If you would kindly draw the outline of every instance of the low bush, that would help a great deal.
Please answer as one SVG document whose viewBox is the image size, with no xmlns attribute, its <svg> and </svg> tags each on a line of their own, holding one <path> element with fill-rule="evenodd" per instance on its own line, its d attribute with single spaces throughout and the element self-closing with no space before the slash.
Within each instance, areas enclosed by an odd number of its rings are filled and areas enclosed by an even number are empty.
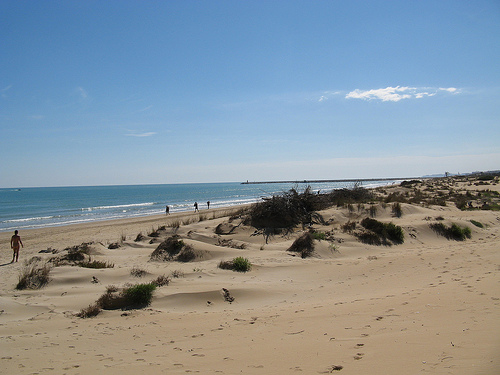
<svg viewBox="0 0 500 375">
<path fill-rule="evenodd" d="M 472 220 L 471 218 L 470 222 L 477 227 L 482 228 L 484 228 L 484 225 L 481 223 L 475 220 Z"/>
<path fill-rule="evenodd" d="M 122 292 L 125 298 L 128 306 L 144 307 L 150 305 L 153 295 L 154 290 L 156 289 L 156 285 L 149 283 L 145 284 L 138 284 L 127 288 Z"/>
<path fill-rule="evenodd" d="M 314 251 L 314 237 L 310 232 L 306 232 L 296 239 L 292 244 L 287 250 L 287 251 L 300 253 L 301 257 L 304 258 L 311 256 Z"/>
<path fill-rule="evenodd" d="M 390 244 L 391 241 L 394 244 L 402 244 L 404 241 L 404 233 L 401 227 L 397 226 L 392 223 L 383 223 L 374 219 L 367 217 L 361 221 L 361 225 L 368 231 L 364 231 L 356 233 L 356 236 L 363 242 L 376 245 L 383 244 Z"/>
<path fill-rule="evenodd" d="M 145 276 L 148 274 L 147 271 L 138 267 L 133 267 L 130 272 L 130 273 L 132 276 L 140 278 Z"/>
<path fill-rule="evenodd" d="M 164 285 L 169 285 L 169 284 L 171 280 L 168 276 L 162 275 L 161 275 L 152 281 L 151 280 L 151 284 L 155 285 L 157 287 L 166 286 Z"/>
<path fill-rule="evenodd" d="M 136 237 L 134 241 L 134 242 L 138 242 L 142 241 L 146 239 L 146 236 L 143 235 L 141 231 Z"/>
<path fill-rule="evenodd" d="M 252 266 L 250 262 L 247 258 L 239 257 L 237 257 L 230 261 L 221 261 L 218 266 L 218 268 L 240 272 L 246 272 L 250 271 Z"/>
<path fill-rule="evenodd" d="M 395 202 L 392 206 L 392 212 L 394 216 L 400 218 L 402 215 L 402 208 L 400 203 L 399 202 Z"/>
<path fill-rule="evenodd" d="M 138 284 L 127 287 L 119 291 L 116 287 L 108 288 L 105 294 L 102 295 L 96 302 L 96 306 L 102 309 L 110 310 L 130 308 L 140 308 L 148 306 L 151 302 L 154 290 L 156 289 L 156 285 L 152 283 L 147 283 L 143 284 Z"/>
<path fill-rule="evenodd" d="M 42 264 L 38 261 L 31 262 L 33 263 L 26 262 L 24 266 L 20 271 L 18 284 L 16 285 L 16 289 L 20 290 L 27 289 L 39 289 L 46 285 L 50 280 L 49 275 L 51 268 L 47 263 Z"/>
<path fill-rule="evenodd" d="M 250 262 L 247 258 L 239 257 L 237 257 L 233 259 L 233 262 L 234 270 L 238 272 L 249 272 L 252 266 Z"/>
<path fill-rule="evenodd" d="M 428 226 L 439 235 L 443 236 L 448 239 L 454 239 L 452 240 L 462 241 L 467 238 L 471 238 L 471 232 L 470 228 L 466 227 L 461 227 L 454 223 L 447 227 L 442 223 L 432 223 Z"/>
<path fill-rule="evenodd" d="M 356 228 L 357 223 L 354 221 L 348 221 L 348 222 L 342 225 L 341 228 L 344 233 L 349 233 L 353 232 Z"/>
<path fill-rule="evenodd" d="M 102 311 L 101 307 L 96 303 L 94 303 L 83 309 L 78 313 L 76 315 L 77 317 L 84 318 L 88 318 L 96 316 Z"/>
<path fill-rule="evenodd" d="M 151 260 L 161 261 L 165 261 L 172 260 L 173 257 L 180 253 L 182 249 L 185 245 L 179 235 L 175 235 L 168 238 L 164 241 L 160 243 L 156 249 L 153 252 L 150 257 Z"/>
<path fill-rule="evenodd" d="M 86 268 L 100 269 L 109 268 L 114 268 L 114 264 L 110 262 L 109 262 L 94 260 L 89 259 L 88 261 L 83 261 L 78 263 L 78 266 Z"/>
<path fill-rule="evenodd" d="M 327 236 L 326 237 L 326 233 L 322 232 L 317 232 L 315 231 L 311 233 L 313 239 L 321 241 L 322 240 L 326 240 Z"/>
<path fill-rule="evenodd" d="M 189 262 L 195 260 L 198 256 L 197 252 L 196 252 L 192 246 L 188 245 L 185 245 L 175 258 L 176 261 L 183 262 Z"/>
</svg>

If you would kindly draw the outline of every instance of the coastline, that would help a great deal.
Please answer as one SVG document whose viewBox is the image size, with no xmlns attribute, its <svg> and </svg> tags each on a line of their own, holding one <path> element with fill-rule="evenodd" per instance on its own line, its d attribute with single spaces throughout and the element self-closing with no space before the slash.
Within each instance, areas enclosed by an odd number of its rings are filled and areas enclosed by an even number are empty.
<svg viewBox="0 0 500 375">
<path fill-rule="evenodd" d="M 19 263 L 10 264 L 9 233 L 0 233 L 0 336 L 3 342 L 1 363 L 6 372 L 27 374 L 47 372 L 75 374 L 105 373 L 125 375 L 146 371 L 151 374 L 218 373 L 234 374 L 295 373 L 387 374 L 422 373 L 465 375 L 498 373 L 500 369 L 500 296 L 498 288 L 500 211 L 460 210 L 453 204 L 432 205 L 401 202 L 402 217 L 393 216 L 390 203 L 376 203 L 378 221 L 400 225 L 406 235 L 403 245 L 381 246 L 365 244 L 341 229 L 345 223 L 366 218 L 368 207 L 331 207 L 320 212 L 326 223 L 312 225 L 315 230 L 331 234 L 331 239 L 315 241 L 314 256 L 304 259 L 286 250 L 304 231 L 299 227 L 287 236 L 275 235 L 268 242 L 252 228 L 229 216 L 241 206 L 129 219 L 122 219 L 20 231 L 23 242 Z M 91 269 L 65 263 L 51 268 L 49 284 L 39 290 L 19 290 L 15 287 L 26 260 L 37 258 L 45 261 L 65 254 L 64 247 L 90 243 L 91 259 L 114 264 L 113 268 Z M 155 289 L 151 305 L 143 309 L 103 310 L 97 317 L 82 319 L 75 314 L 93 303 L 110 287 L 147 283 L 162 275 L 170 276 L 170 284 Z M 486 194 L 477 197 L 477 192 L 500 191 L 499 185 L 441 179 L 410 187 L 388 186 L 376 191 L 384 196 L 417 192 L 471 191 L 477 207 Z M 162 240 L 176 234 L 200 256 L 192 262 L 151 261 L 150 256 Z M 470 228 L 471 238 L 460 242 L 437 235 L 429 226 L 434 222 Z M 241 273 L 219 268 L 219 263 L 237 257 L 245 257 L 253 264 L 250 272 Z M 168 226 L 159 238 L 149 237 L 136 243 L 135 238 L 139 232 L 146 233 L 175 221 L 181 222 L 178 228 Z M 230 302 L 224 298 L 225 289 L 236 299 Z M 219 224 L 226 228 L 226 234 L 217 234 Z M 144 276 L 134 276 L 132 270 L 144 270 Z M 120 248 L 110 249 L 109 244 L 120 241 Z M 54 254 L 40 251 L 49 248 L 59 250 Z"/>
</svg>

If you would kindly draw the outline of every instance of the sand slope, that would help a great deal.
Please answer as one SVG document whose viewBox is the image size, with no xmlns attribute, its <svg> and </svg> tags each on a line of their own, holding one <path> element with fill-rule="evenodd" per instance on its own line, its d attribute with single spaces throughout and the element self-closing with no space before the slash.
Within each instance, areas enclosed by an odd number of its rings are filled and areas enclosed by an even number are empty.
<svg viewBox="0 0 500 375">
<path fill-rule="evenodd" d="M 274 236 L 267 245 L 261 235 L 253 235 L 255 229 L 241 225 L 230 235 L 216 236 L 215 229 L 219 223 L 229 223 L 229 211 L 211 210 L 201 222 L 194 213 L 27 231 L 21 234 L 26 247 L 20 251 L 22 260 L 37 256 L 47 259 L 56 255 L 38 252 L 47 248 L 58 249 L 92 241 L 92 258 L 114 263 L 116 267 L 108 269 L 87 269 L 68 265 L 52 268 L 50 284 L 39 290 L 14 290 L 22 263 L 10 264 L 9 233 L 1 233 L 0 299 L 1 373 L 12 374 L 87 374 L 103 371 L 107 374 L 131 374 L 141 371 L 153 374 L 201 373 L 206 374 L 315 374 L 328 373 L 355 374 L 500 374 L 500 291 L 499 284 L 500 258 L 499 245 L 500 213 L 493 211 L 460 211 L 454 207 L 403 205 L 403 217 L 393 218 L 389 207 L 379 206 L 377 220 L 398 224 L 405 230 L 405 243 L 397 246 L 374 246 L 363 244 L 340 230 L 341 224 L 367 215 L 333 207 L 321 213 L 329 225 L 314 225 L 317 230 L 334 232 L 335 242 L 317 241 L 315 256 L 306 260 L 285 251 L 301 231 L 287 237 Z M 170 285 L 157 288 L 151 306 L 145 309 L 104 311 L 95 318 L 79 319 L 74 314 L 95 301 L 111 285 L 144 282 L 173 272 L 181 276 L 172 278 Z M 165 230 L 160 240 L 176 232 L 201 255 L 195 262 L 150 262 L 149 257 L 158 244 L 134 240 L 139 232 L 147 233 L 170 222 L 190 219 L 196 222 Z M 472 229 L 472 238 L 465 241 L 448 240 L 432 231 L 428 225 L 440 215 L 446 225 L 453 222 Z M 218 269 L 219 262 L 243 255 L 252 262 L 254 268 L 248 274 Z M 232 240 L 235 245 L 246 244 L 245 249 L 217 246 L 221 239 Z M 223 300 L 222 288 L 227 288 L 235 299 L 231 304 Z M 148 272 L 143 278 L 131 275 L 134 266 Z M 118 241 L 125 236 L 122 247 L 112 250 L 107 248 L 110 243 Z M 471 225 L 470 218 L 484 223 L 484 229 Z"/>
</svg>

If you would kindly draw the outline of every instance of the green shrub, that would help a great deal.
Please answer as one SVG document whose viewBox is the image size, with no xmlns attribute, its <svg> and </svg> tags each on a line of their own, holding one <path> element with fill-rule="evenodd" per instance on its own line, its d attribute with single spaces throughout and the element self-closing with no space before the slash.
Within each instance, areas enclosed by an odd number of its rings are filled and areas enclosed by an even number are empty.
<svg viewBox="0 0 500 375">
<path fill-rule="evenodd" d="M 241 257 L 237 257 L 233 259 L 234 270 L 238 272 L 246 272 L 250 271 L 251 267 L 251 265 L 250 261 L 246 258 Z"/>
<path fill-rule="evenodd" d="M 484 228 L 484 225 L 481 223 L 477 221 L 471 219 L 470 222 L 477 227 L 482 228 Z"/>
<path fill-rule="evenodd" d="M 313 232 L 311 233 L 314 239 L 317 240 L 326 240 L 326 234 L 323 232 Z"/>
<path fill-rule="evenodd" d="M 429 223 L 430 228 L 438 234 L 443 236 L 448 239 L 454 239 L 452 240 L 462 241 L 467 238 L 471 238 L 471 232 L 470 228 L 466 227 L 461 227 L 454 223 L 448 227 L 441 223 Z"/>
<path fill-rule="evenodd" d="M 356 236 L 363 242 L 376 245 L 383 244 L 389 244 L 388 241 L 389 241 L 395 244 L 400 244 L 404 243 L 404 233 L 401 227 L 397 226 L 392 223 L 383 223 L 374 219 L 367 217 L 361 221 L 361 225 L 370 232 L 374 233 L 372 234 L 364 232 L 357 233 Z M 375 236 L 379 238 L 377 240 Z"/>
<path fill-rule="evenodd" d="M 156 288 L 156 285 L 149 283 L 145 284 L 137 284 L 128 288 L 123 291 L 123 294 L 126 300 L 128 306 L 146 306 L 150 305 L 153 296 L 153 292 Z"/>
<path fill-rule="evenodd" d="M 221 261 L 218 266 L 218 268 L 240 272 L 249 272 L 252 266 L 250 262 L 247 258 L 239 257 L 237 257 L 230 261 Z"/>
</svg>

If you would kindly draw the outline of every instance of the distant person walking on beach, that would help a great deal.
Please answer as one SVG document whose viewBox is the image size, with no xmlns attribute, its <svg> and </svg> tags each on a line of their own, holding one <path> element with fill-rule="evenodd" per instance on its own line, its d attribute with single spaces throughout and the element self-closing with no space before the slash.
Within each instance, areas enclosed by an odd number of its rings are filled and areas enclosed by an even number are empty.
<svg viewBox="0 0 500 375">
<path fill-rule="evenodd" d="M 196 201 L 194 204 L 194 210 L 195 212 L 199 211 L 198 208 L 198 204 Z"/>
<path fill-rule="evenodd" d="M 15 259 L 16 263 L 18 261 L 20 245 L 23 247 L 24 247 L 21 238 L 18 234 L 18 230 L 15 230 L 14 234 L 11 238 L 11 247 L 13 250 L 13 258 L 11 263 L 15 262 L 14 261 Z"/>
<path fill-rule="evenodd" d="M 166 215 L 169 215 L 169 207 L 167 204 L 166 209 Z"/>
<path fill-rule="evenodd" d="M 210 201 L 207 201 L 207 209 L 211 208 L 210 207 Z"/>
</svg>

